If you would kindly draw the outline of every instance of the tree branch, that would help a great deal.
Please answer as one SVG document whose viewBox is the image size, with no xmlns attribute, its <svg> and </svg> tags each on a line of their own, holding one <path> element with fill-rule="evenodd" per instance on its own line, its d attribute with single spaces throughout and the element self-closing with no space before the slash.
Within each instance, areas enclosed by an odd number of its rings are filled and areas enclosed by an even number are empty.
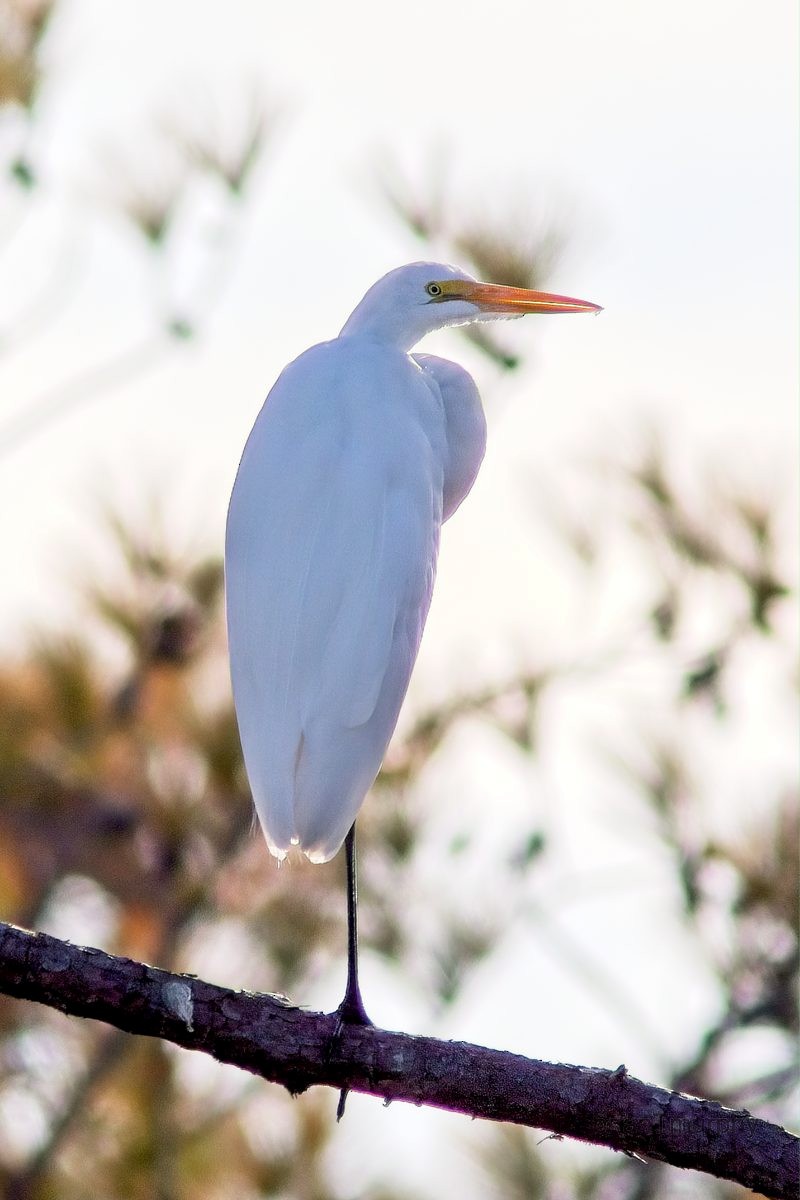
<svg viewBox="0 0 800 1200">
<path fill-rule="evenodd" d="M 302 1011 L 280 997 L 232 991 L 209 983 L 0 923 L 0 992 L 49 1005 L 69 1014 L 103 1021 L 130 1033 L 158 1037 L 212 1056 L 280 1084 L 296 1095 L 315 1084 L 461 1112 L 471 1116 L 535 1127 L 732 1180 L 770 1197 L 795 1200 L 800 1172 L 800 1141 L 784 1130 L 745 1112 L 648 1085 L 628 1075 L 623 1066 L 614 1071 L 542 1062 L 473 1045 L 389 1032 L 375 1028 L 346 1027 L 334 1042 L 335 1016 Z"/>
</svg>

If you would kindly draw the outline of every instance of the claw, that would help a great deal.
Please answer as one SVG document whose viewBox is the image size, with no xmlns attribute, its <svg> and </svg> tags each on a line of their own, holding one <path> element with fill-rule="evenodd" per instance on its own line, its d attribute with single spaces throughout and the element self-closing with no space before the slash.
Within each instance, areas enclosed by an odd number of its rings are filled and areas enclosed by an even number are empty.
<svg viewBox="0 0 800 1200">
<path fill-rule="evenodd" d="M 343 1000 L 335 1012 L 336 1022 L 328 1048 L 328 1056 L 330 1057 L 346 1026 L 365 1027 L 375 1027 L 373 1023 L 366 1013 L 357 985 L 352 995 L 349 987 Z M 340 1090 L 336 1113 L 337 1124 L 344 1115 L 349 1088 L 345 1087 Z"/>
</svg>

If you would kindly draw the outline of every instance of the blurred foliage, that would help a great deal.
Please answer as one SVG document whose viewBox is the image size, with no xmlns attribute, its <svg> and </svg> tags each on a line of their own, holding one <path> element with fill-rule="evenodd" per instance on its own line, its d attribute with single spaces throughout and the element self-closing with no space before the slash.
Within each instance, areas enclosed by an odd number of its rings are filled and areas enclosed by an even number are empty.
<svg viewBox="0 0 800 1200">
<path fill-rule="evenodd" d="M 77 919 L 110 949 L 179 970 L 223 961 L 232 983 L 286 993 L 298 999 L 341 958 L 345 941 L 342 863 L 273 867 L 254 828 L 225 677 L 219 561 L 181 554 L 112 516 L 109 523 L 122 560 L 116 585 L 88 593 L 93 616 L 80 633 L 42 638 L 0 675 L 0 912 L 23 923 L 61 930 Z M 0 1183 L 11 1198 L 71 1197 L 341 1195 L 325 1168 L 334 1100 L 321 1093 L 293 1100 L 244 1078 L 215 1088 L 204 1071 L 186 1073 L 185 1055 L 22 1004 L 0 1002 L 0 1118 L 24 1098 L 34 1117 L 24 1138 L 8 1130 L 0 1139 Z M 685 916 L 718 978 L 722 1002 L 715 1026 L 699 1031 L 695 1054 L 673 1066 L 672 1085 L 784 1119 L 795 1084 L 794 1040 L 797 1030 L 797 807 L 795 795 L 776 796 L 765 817 L 729 840 L 704 835 L 703 805 L 679 737 L 672 743 L 650 740 L 644 763 L 617 758 L 616 770 L 637 787 L 680 881 Z M 414 798 L 417 779 L 463 722 L 477 720 L 499 732 L 521 755 L 535 754 L 536 711 L 551 685 L 576 677 L 576 665 L 554 663 L 499 686 L 460 696 L 418 716 L 395 745 L 377 787 L 381 801 L 366 805 L 361 820 L 364 945 L 419 982 L 441 1008 L 457 1004 L 465 985 L 523 910 L 549 845 L 541 830 L 521 829 L 516 851 L 493 865 L 506 901 L 476 922 L 441 900 L 426 909 L 426 937 L 420 938 L 419 909 L 407 904 L 428 818 Z M 676 622 L 668 637 L 643 606 L 641 627 L 671 666 L 678 731 L 695 706 L 707 706 L 706 689 L 685 684 L 696 668 L 686 662 L 680 645 L 682 613 L 698 572 L 739 581 L 715 629 L 733 654 L 737 640 L 775 638 L 785 585 L 756 621 L 739 561 L 722 552 L 723 526 L 692 526 L 708 550 L 701 556 L 676 537 L 668 507 L 678 503 L 671 482 L 656 501 L 641 473 L 619 472 L 621 489 L 637 480 L 626 533 L 667 565 Z M 618 1197 L 671 1196 L 669 1173 L 630 1161 L 572 1171 L 571 1182 L 553 1183 L 535 1133 L 503 1129 L 482 1139 L 487 1195 Z M 727 1049 L 756 1027 L 785 1038 L 781 1061 L 738 1079 L 725 1066 Z M 124 648 L 125 668 L 110 672 L 98 647 L 102 630 Z M 764 571 L 778 573 L 769 538 L 752 536 Z M 711 710 L 715 723 L 726 722 L 724 669 Z M 471 844 L 466 832 L 450 841 L 453 873 Z M 708 1180 L 703 1195 L 725 1197 L 733 1192 Z M 615 1002 L 600 980 L 595 990 L 598 1004 Z M 276 1139 L 253 1132 L 278 1122 Z M 603 676 L 616 662 L 586 667 Z"/>
<path fill-rule="evenodd" d="M 54 6 L 54 0 L 4 0 L 0 7 L 0 105 L 16 104 L 28 111 L 32 108 L 42 73 L 39 58 L 41 43 Z"/>
<path fill-rule="evenodd" d="M 0 121 L 13 109 L 20 119 L 24 135 L 7 163 L 7 180 L 14 186 L 30 192 L 36 182 L 36 174 L 26 150 L 24 134 L 29 128 L 43 76 L 42 48 L 55 0 L 0 0 Z"/>
<path fill-rule="evenodd" d="M 521 921 L 544 935 L 551 910 L 537 892 L 557 835 L 540 825 L 534 801 L 506 838 L 474 864 L 480 837 L 458 809 L 443 832 L 420 798 L 425 781 L 465 730 L 489 732 L 526 768 L 540 756 L 542 713 L 552 697 L 589 679 L 603 687 L 642 657 L 667 690 L 654 727 L 633 709 L 622 714 L 625 736 L 607 738 L 602 758 L 616 795 L 632 795 L 655 854 L 668 857 L 675 886 L 675 918 L 714 976 L 720 1001 L 716 1017 L 660 1081 L 786 1121 L 797 1092 L 798 810 L 795 780 L 765 778 L 756 814 L 723 835 L 708 817 L 707 781 L 698 775 L 692 741 L 699 725 L 708 754 L 723 762 L 737 755 L 735 716 L 741 657 L 779 649 L 785 667 L 763 702 L 785 702 L 796 657 L 781 500 L 740 487 L 718 488 L 707 468 L 689 486 L 654 437 L 624 461 L 603 464 L 596 486 L 619 503 L 571 506 L 567 483 L 548 507 L 553 534 L 572 567 L 575 593 L 594 599 L 623 549 L 640 568 L 632 637 L 565 660 L 554 649 L 502 679 L 448 697 L 416 715 L 394 745 L 360 821 L 362 938 L 366 950 L 426 999 L 437 1017 L 457 1009 L 470 984 Z M 222 566 L 217 557 L 183 552 L 160 536 L 155 520 L 143 530 L 109 513 L 109 533 L 120 553 L 114 584 L 87 588 L 87 619 L 69 633 L 41 635 L 0 666 L 0 912 L 3 918 L 84 940 L 173 969 L 198 970 L 231 985 L 286 993 L 299 1004 L 331 973 L 344 976 L 344 863 L 273 865 L 255 829 L 229 693 L 222 622 Z M 292 1100 L 277 1089 L 204 1059 L 0 997 L 0 1193 L 12 1200 L 159 1200 L 279 1197 L 326 1200 L 353 1194 L 347 1180 L 333 1179 L 329 1157 L 336 1097 L 321 1090 Z M 226 221 L 233 217 L 277 128 L 277 109 L 248 99 L 233 122 L 202 109 L 161 119 L 150 147 L 106 164 L 111 209 L 147 252 L 157 277 L 153 306 L 156 350 L 193 336 L 220 290 L 217 267 L 195 289 L 191 311 L 173 295 L 174 252 L 191 232 L 189 196 L 210 187 Z M 434 254 L 463 262 L 485 279 L 531 287 L 545 286 L 566 241 L 558 221 L 531 218 L 529 197 L 495 220 L 467 215 L 448 195 L 448 157 L 439 154 L 421 189 L 384 162 L 381 188 L 395 214 Z M 677 1172 L 605 1155 L 602 1166 L 553 1166 L 552 1139 L 509 1127 L 472 1136 L 482 1195 L 563 1200 L 666 1200 L 683 1194 Z M 46 76 L 42 51 L 53 3 L 0 0 L 0 104 L 29 126 Z M 0 445 L 50 426 L 55 417 L 135 374 L 145 359 L 138 349 L 30 402 L 21 425 L 0 428 Z M 557 931 L 550 942 L 594 1002 L 634 1026 L 636 1013 L 607 974 Z M 23 134 L 7 155 L 8 187 L 32 189 L 38 175 Z M 467 335 L 503 369 L 518 366 L 521 354 L 479 327 Z M 411 1194 L 393 1164 L 368 1193 L 373 1200 L 410 1200 Z M 741 1068 L 740 1049 L 754 1032 L 773 1041 L 769 1063 Z M 704 1179 L 692 1194 L 724 1200 L 737 1190 Z M 444 885 L 448 875 L 471 879 L 455 900 Z M 217 266 L 226 271 L 232 245 L 223 237 Z M 634 904 L 637 884 L 621 881 Z M 541 645 L 551 646 L 542 613 Z"/>
<path fill-rule="evenodd" d="M 280 120 L 277 106 L 243 83 L 241 93 L 216 98 L 204 90 L 186 114 L 173 108 L 143 123 L 136 137 L 98 144 L 90 177 L 82 179 L 82 189 L 97 226 L 101 220 L 125 238 L 131 230 L 148 250 L 150 309 L 145 333 L 112 354 L 102 347 L 96 358 L 0 416 L 0 458 L 80 406 L 104 397 L 148 372 L 203 330 L 220 302 L 235 260 L 236 243 L 255 176 L 265 159 Z M 53 246 L 54 271 L 28 296 L 28 286 L 19 288 L 26 301 L 14 304 L 16 288 L 9 273 L 0 309 L 0 356 L 17 350 L 33 338 L 58 327 L 81 283 L 75 260 L 74 182 L 53 172 L 40 186 L 38 158 L 44 148 L 32 138 L 37 116 L 35 102 L 49 83 L 44 53 L 51 16 L 61 8 L 54 0 L 0 0 L 0 163 L 5 165 L 7 187 L 0 186 L 0 254 L 19 249 L 48 218 L 36 192 L 47 190 L 49 203 L 62 206 L 64 218 L 61 245 Z M 134 246 L 130 258 L 130 278 L 119 285 L 138 293 L 141 264 Z M 127 330 L 120 330 L 121 340 L 131 338 Z M 26 281 L 24 262 L 19 282 Z"/>
<path fill-rule="evenodd" d="M 513 200 L 500 219 L 487 221 L 487 204 L 474 204 L 474 215 L 465 215 L 463 198 L 449 181 L 451 166 L 446 152 L 437 151 L 428 165 L 424 184 L 416 185 L 391 157 L 384 155 L 377 165 L 377 178 L 379 189 L 395 217 L 417 238 L 425 243 L 427 254 L 465 267 L 485 282 L 543 290 L 561 259 L 568 240 L 566 230 L 553 214 L 542 211 L 536 197 L 519 188 L 512 189 Z M 520 366 L 522 359 L 519 351 L 511 348 L 496 326 L 474 325 L 462 326 L 458 332 L 502 369 L 511 370 Z"/>
</svg>

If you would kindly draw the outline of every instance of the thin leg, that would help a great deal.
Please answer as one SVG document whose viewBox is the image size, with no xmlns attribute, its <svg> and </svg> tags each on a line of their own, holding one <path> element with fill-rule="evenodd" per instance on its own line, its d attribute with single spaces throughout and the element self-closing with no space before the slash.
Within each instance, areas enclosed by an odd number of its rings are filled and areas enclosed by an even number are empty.
<svg viewBox="0 0 800 1200">
<path fill-rule="evenodd" d="M 347 877 L 348 947 L 348 969 L 345 995 L 337 1011 L 338 1025 L 349 1024 L 372 1026 L 372 1022 L 366 1013 L 360 992 L 358 980 L 357 898 L 357 870 L 355 822 L 345 838 Z"/>
<path fill-rule="evenodd" d="M 355 822 L 345 838 L 347 877 L 348 947 L 348 968 L 346 988 L 344 998 L 336 1011 L 337 1023 L 333 1038 L 334 1044 L 341 1035 L 343 1026 L 347 1024 L 365 1026 L 369 1026 L 373 1024 L 365 1011 L 358 982 L 357 905 L 357 872 Z M 337 1122 L 341 1120 L 344 1114 L 348 1092 L 348 1088 L 343 1088 L 340 1092 L 336 1115 Z"/>
</svg>

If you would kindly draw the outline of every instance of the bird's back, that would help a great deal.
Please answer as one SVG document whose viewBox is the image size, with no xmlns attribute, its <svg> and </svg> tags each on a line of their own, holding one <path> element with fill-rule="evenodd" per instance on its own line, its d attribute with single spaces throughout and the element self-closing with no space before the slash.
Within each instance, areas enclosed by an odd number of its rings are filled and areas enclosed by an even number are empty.
<svg viewBox="0 0 800 1200">
<path fill-rule="evenodd" d="M 293 842 L 319 862 L 335 854 L 378 770 L 402 704 L 430 602 L 442 514 L 442 475 L 445 452 L 442 400 L 405 353 L 356 336 L 314 347 L 284 370 L 257 419 L 244 452 L 231 499 L 226 540 L 226 586 L 232 678 L 241 739 L 255 803 L 272 852 L 282 856 Z"/>
</svg>

